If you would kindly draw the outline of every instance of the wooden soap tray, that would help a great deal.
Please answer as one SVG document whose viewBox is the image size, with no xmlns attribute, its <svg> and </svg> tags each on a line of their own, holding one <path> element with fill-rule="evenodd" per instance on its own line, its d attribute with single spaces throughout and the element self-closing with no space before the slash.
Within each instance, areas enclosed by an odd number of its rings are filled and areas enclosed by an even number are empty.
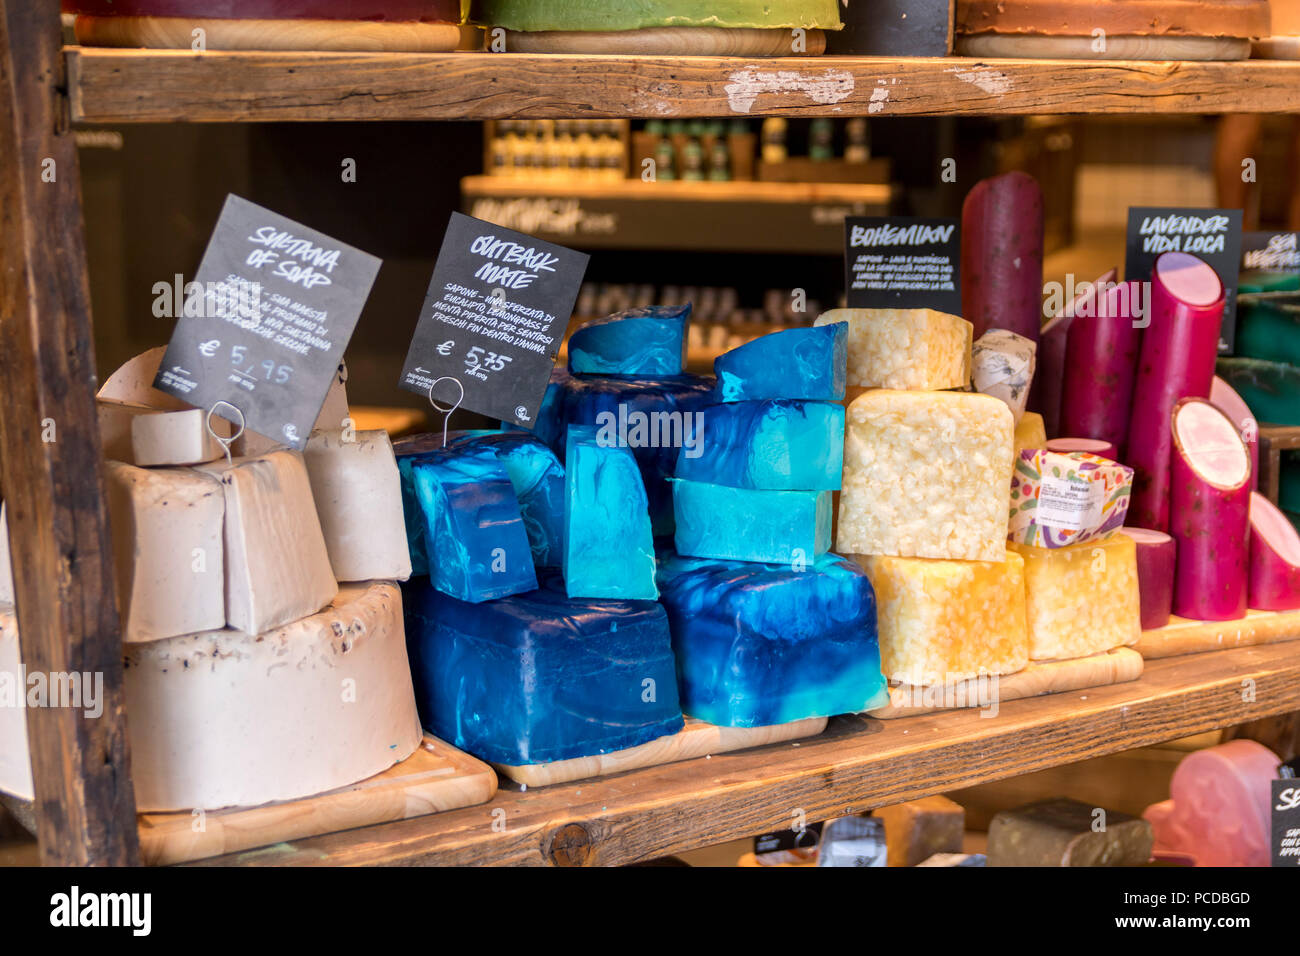
<svg viewBox="0 0 1300 956">
<path fill-rule="evenodd" d="M 716 726 L 689 717 L 683 730 L 634 747 L 599 755 L 524 766 L 493 765 L 501 775 L 530 788 L 556 784 L 605 775 L 818 735 L 825 729 L 828 717 L 816 717 L 778 725 L 749 728 Z"/>
<path fill-rule="evenodd" d="M 258 806 L 206 812 L 201 819 L 202 831 L 195 832 L 199 819 L 191 812 L 143 813 L 138 816 L 142 862 L 165 866 L 364 826 L 401 820 L 486 803 L 497 793 L 497 779 L 490 766 L 427 734 L 412 756 L 377 775 L 357 783 L 308 798 Z"/>
<path fill-rule="evenodd" d="M 1198 621 L 1173 616 L 1167 625 L 1161 628 L 1144 631 L 1136 647 L 1146 660 L 1231 648 L 1271 644 L 1300 639 L 1300 610 L 1278 612 L 1272 611 L 1249 610 L 1245 618 L 1229 621 Z"/>
<path fill-rule="evenodd" d="M 1137 680 L 1143 672 L 1143 656 L 1131 648 L 1118 648 L 1103 654 L 1071 660 L 1032 662 L 1019 673 L 999 677 L 995 686 L 991 677 L 954 682 L 951 688 L 929 693 L 927 688 L 897 684 L 890 687 L 891 703 L 868 712 L 869 716 L 881 719 L 893 719 L 964 707 L 983 707 L 1019 699 Z M 927 703 L 931 696 L 953 702 L 949 705 Z"/>
</svg>

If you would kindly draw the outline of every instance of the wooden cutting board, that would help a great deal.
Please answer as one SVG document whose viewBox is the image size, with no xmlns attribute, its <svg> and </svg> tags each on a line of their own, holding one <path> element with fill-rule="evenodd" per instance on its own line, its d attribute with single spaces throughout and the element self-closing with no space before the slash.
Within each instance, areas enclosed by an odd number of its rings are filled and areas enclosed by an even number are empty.
<svg viewBox="0 0 1300 956">
<path fill-rule="evenodd" d="M 1249 39 L 1226 37 L 1151 37 L 1124 35 L 1107 37 L 1104 51 L 1094 50 L 1094 37 L 1011 36 L 986 33 L 957 37 L 956 52 L 963 56 L 997 58 L 1006 57 L 1078 59 L 1196 60 L 1200 61 L 1248 59 L 1252 53 Z"/>
<path fill-rule="evenodd" d="M 779 725 L 751 728 L 721 727 L 688 718 L 682 731 L 634 747 L 605 754 L 540 764 L 517 766 L 493 764 L 500 774 L 530 788 L 562 783 L 721 753 L 813 736 L 821 733 L 826 727 L 827 717 L 818 717 Z"/>
<path fill-rule="evenodd" d="M 360 21 L 313 19 L 240 19 L 79 15 L 74 26 L 79 44 L 90 46 L 192 50 L 196 41 L 195 30 L 203 30 L 203 47 L 207 51 L 236 50 L 359 51 L 364 52 L 447 52 L 456 50 L 463 34 L 458 25 L 441 23 Z"/>
<path fill-rule="evenodd" d="M 235 808 L 209 812 L 141 813 L 138 818 L 142 860 L 147 864 L 164 865 L 205 858 L 352 828 L 404 819 L 485 803 L 497 793 L 497 779 L 490 766 L 427 734 L 419 748 L 408 758 L 382 773 L 353 785 L 308 798 L 249 808 Z"/>
<path fill-rule="evenodd" d="M 663 27 L 621 31 L 554 31 L 534 32 L 504 31 L 505 52 L 628 55 L 772 56 L 819 55 L 826 50 L 825 32 L 815 29 L 804 30 L 802 49 L 796 51 L 793 31 L 786 29 L 695 27 Z M 493 49 L 495 29 L 488 27 L 485 36 L 485 49 Z"/>
<path fill-rule="evenodd" d="M 933 695 L 935 702 L 930 704 L 926 689 L 907 685 L 895 685 L 890 688 L 891 704 L 868 712 L 869 716 L 881 719 L 906 717 L 960 707 L 982 707 L 1014 700 L 1137 680 L 1143 671 L 1143 657 L 1132 648 L 1119 648 L 1103 654 L 1073 660 L 1032 662 L 1023 670 L 1015 674 L 998 678 L 995 685 L 992 679 L 975 679 L 954 683 L 950 691 Z"/>
<path fill-rule="evenodd" d="M 1217 622 L 1197 621 L 1174 616 L 1166 627 L 1144 631 L 1136 647 L 1145 659 L 1153 659 L 1237 647 L 1261 645 L 1284 642 L 1300 638 L 1300 610 L 1282 612 L 1250 610 L 1244 619 Z"/>
</svg>

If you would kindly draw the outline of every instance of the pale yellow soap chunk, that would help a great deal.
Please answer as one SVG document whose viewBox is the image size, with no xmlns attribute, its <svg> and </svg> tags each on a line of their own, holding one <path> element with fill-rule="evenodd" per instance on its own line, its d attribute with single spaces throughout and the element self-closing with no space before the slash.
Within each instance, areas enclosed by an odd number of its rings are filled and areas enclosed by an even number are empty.
<svg viewBox="0 0 1300 956">
<path fill-rule="evenodd" d="M 1136 643 L 1141 635 L 1135 541 L 1127 535 L 1115 535 L 1107 540 L 1051 549 L 1011 542 L 1010 547 L 1024 558 L 1031 660 L 1080 659 Z"/>
<path fill-rule="evenodd" d="M 876 596 L 879 643 L 883 675 L 889 680 L 916 685 L 932 686 L 981 676 L 1013 674 L 1027 666 L 1029 651 L 1023 558 L 1011 551 L 1002 562 L 942 560 L 888 556 L 854 556 L 870 578 Z"/>
<path fill-rule="evenodd" d="M 1046 446 L 1047 439 L 1044 420 L 1040 414 L 1026 411 L 1015 428 L 1014 439 L 1014 454 L 1017 459 L 1022 450 L 1042 448 Z"/>
<path fill-rule="evenodd" d="M 850 386 L 912 390 L 933 390 L 965 387 L 970 383 L 973 324 L 959 317 L 929 309 L 835 309 L 822 314 L 815 323 L 818 327 L 839 321 L 848 323 L 848 357 L 846 382 Z"/>
<path fill-rule="evenodd" d="M 845 452 L 835 550 L 841 553 L 890 555 L 1002 562 L 1006 556 L 1014 424 L 1011 410 L 1000 400 L 979 393 L 902 391 L 879 389 L 863 393 L 847 409 Z"/>
</svg>

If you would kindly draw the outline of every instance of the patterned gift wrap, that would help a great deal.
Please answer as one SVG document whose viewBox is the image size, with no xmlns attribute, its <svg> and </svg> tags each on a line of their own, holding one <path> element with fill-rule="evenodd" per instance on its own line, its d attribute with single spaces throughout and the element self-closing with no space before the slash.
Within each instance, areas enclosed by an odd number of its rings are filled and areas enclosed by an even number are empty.
<svg viewBox="0 0 1300 956">
<path fill-rule="evenodd" d="M 1019 455 L 1012 475 L 1009 537 L 1011 541 L 1043 548 L 1057 548 L 1107 538 L 1122 527 L 1129 506 L 1133 473 L 1132 468 L 1083 452 L 1061 453 L 1038 449 L 1024 449 Z"/>
</svg>

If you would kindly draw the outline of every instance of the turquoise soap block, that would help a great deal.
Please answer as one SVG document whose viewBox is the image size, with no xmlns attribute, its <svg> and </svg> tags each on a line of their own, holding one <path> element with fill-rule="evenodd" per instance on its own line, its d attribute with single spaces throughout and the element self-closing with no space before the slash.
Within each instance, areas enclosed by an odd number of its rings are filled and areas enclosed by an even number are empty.
<svg viewBox="0 0 1300 956">
<path fill-rule="evenodd" d="M 774 490 L 837 490 L 841 487 L 846 409 L 840 404 L 825 402 L 777 399 L 718 404 L 702 408 L 703 439 L 698 450 L 684 449 L 678 455 L 675 477 L 739 488 Z"/>
<path fill-rule="evenodd" d="M 807 566 L 829 549 L 831 534 L 831 492 L 810 490 L 778 491 L 745 489 L 674 478 L 675 544 L 678 554 L 696 557 Z"/>
<path fill-rule="evenodd" d="M 567 594 L 572 598 L 601 598 L 631 600 L 656 600 L 654 545 L 646 495 L 636 461 L 627 448 L 602 445 L 595 427 L 573 426 L 568 429 L 565 482 L 565 539 L 563 570 Z"/>
<path fill-rule="evenodd" d="M 656 377 L 678 375 L 683 372 L 691 304 L 679 306 L 652 306 L 616 313 L 601 321 L 584 326 L 571 334 L 568 345 L 568 368 L 571 373 L 604 375 Z"/>
<path fill-rule="evenodd" d="M 1239 357 L 1220 357 L 1217 361 L 1217 373 L 1240 395 L 1258 421 L 1281 425 L 1300 426 L 1300 367 L 1281 362 Z"/>
<path fill-rule="evenodd" d="M 407 645 L 421 723 L 436 736 L 483 760 L 515 766 L 602 754 L 633 747 L 683 729 L 667 615 L 662 605 L 651 601 L 605 601 L 568 598 L 557 572 L 546 572 L 538 590 L 481 604 L 468 604 L 431 588 L 423 578 L 403 584 Z"/>
<path fill-rule="evenodd" d="M 723 402 L 781 398 L 838 401 L 845 397 L 848 323 L 833 323 L 826 326 L 790 329 L 764 335 L 716 358 L 714 367 L 717 378 L 717 398 Z"/>
<path fill-rule="evenodd" d="M 867 575 L 854 563 L 827 553 L 799 572 L 786 566 L 662 556 L 659 574 L 662 604 L 667 608 L 676 658 L 681 705 L 688 715 L 716 725 L 752 727 L 868 710 L 888 703 L 888 690 L 880 668 L 875 597 Z"/>
<path fill-rule="evenodd" d="M 425 536 L 430 578 L 435 588 L 460 600 L 476 603 L 536 589 L 537 581 L 526 532 L 515 493 L 504 466 L 490 450 L 480 450 L 457 454 L 442 454 L 412 463 L 415 494 L 425 519 Z"/>
</svg>

